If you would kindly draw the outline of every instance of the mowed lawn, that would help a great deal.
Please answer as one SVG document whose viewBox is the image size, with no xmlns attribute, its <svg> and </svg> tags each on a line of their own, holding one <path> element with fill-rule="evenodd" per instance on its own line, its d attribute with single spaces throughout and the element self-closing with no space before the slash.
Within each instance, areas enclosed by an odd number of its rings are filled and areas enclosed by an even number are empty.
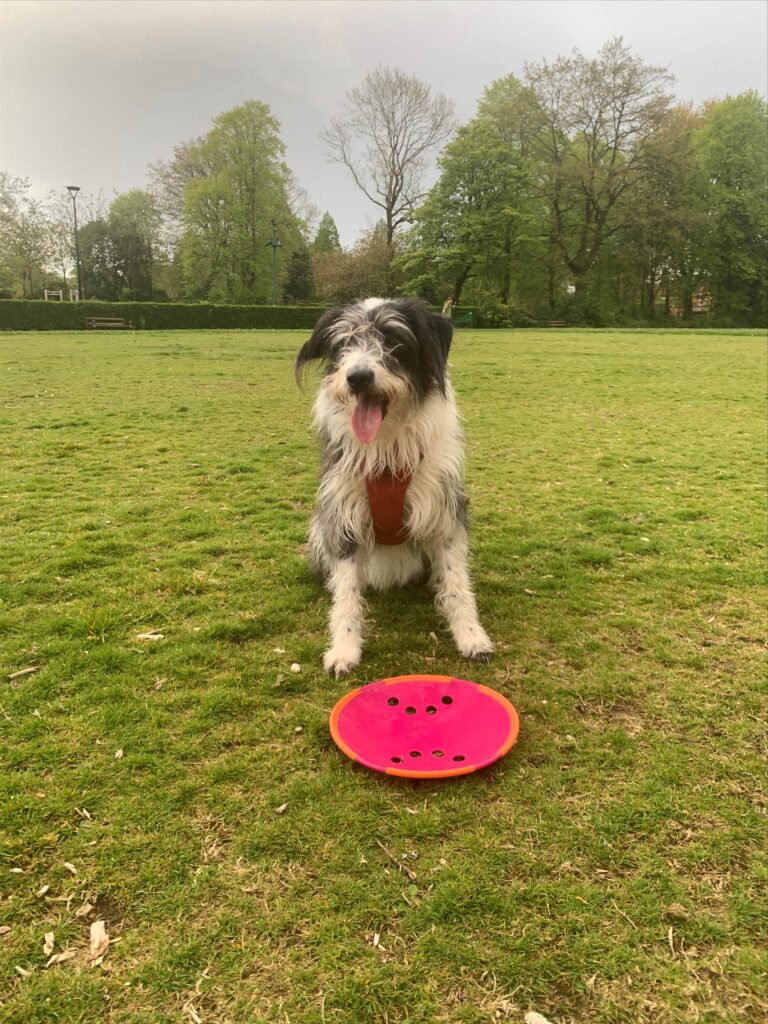
<svg viewBox="0 0 768 1024">
<path fill-rule="evenodd" d="M 459 331 L 451 368 L 466 426 L 475 574 L 482 620 L 499 647 L 488 666 L 463 662 L 425 591 L 411 589 L 371 598 L 368 646 L 359 673 L 335 682 L 321 671 L 328 598 L 303 561 L 303 545 L 318 477 L 310 429 L 311 390 L 299 392 L 291 376 L 301 332 L 0 334 L 0 1018 L 6 1024 L 262 1024 L 489 1024 L 538 1012 L 555 1024 L 754 1023 L 768 1016 L 765 824 L 765 338 L 756 333 Z M 378 777 L 344 759 L 328 735 L 327 713 L 352 685 L 410 671 L 468 676 L 503 691 L 522 715 L 520 740 L 503 762 L 473 777 L 430 784 Z M 111 943 L 100 963 L 89 964 L 92 925 L 101 920 Z M 400 872 L 378 841 L 408 868 Z"/>
</svg>

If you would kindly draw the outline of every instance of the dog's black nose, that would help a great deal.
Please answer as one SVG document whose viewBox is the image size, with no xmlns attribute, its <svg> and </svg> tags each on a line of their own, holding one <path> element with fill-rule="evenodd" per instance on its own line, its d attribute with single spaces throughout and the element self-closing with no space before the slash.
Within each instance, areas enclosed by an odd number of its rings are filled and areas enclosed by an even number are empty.
<svg viewBox="0 0 768 1024">
<path fill-rule="evenodd" d="M 352 392 L 356 394 L 362 391 L 371 385 L 374 380 L 374 371 L 366 368 L 351 369 L 347 375 L 347 381 Z"/>
</svg>

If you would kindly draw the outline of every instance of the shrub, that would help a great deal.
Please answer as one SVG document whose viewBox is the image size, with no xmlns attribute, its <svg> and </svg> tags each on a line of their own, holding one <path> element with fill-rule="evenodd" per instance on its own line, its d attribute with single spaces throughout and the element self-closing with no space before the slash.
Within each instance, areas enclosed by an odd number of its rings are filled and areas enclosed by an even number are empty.
<svg viewBox="0 0 768 1024">
<path fill-rule="evenodd" d="M 540 321 L 536 320 L 523 310 L 518 308 L 497 303 L 493 304 L 487 303 L 479 309 L 475 319 L 477 326 L 489 328 L 520 328 L 540 326 Z"/>
</svg>

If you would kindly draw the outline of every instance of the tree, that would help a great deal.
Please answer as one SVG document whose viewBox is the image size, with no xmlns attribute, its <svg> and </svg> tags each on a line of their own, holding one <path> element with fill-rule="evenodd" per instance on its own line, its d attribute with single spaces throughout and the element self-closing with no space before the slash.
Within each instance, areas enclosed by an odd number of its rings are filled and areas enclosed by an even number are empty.
<svg viewBox="0 0 768 1024">
<path fill-rule="evenodd" d="M 250 101 L 216 118 L 212 129 L 202 141 L 183 150 L 183 163 L 173 171 L 174 188 L 180 183 L 183 194 L 181 260 L 188 294 L 224 302 L 263 302 L 271 292 L 271 256 L 267 248 L 273 219 L 278 222 L 285 258 L 304 243 L 304 225 L 291 207 L 296 198 L 292 175 L 283 160 L 285 148 L 279 136 L 279 125 L 264 103 Z M 183 181 L 184 170 L 195 169 Z"/>
<path fill-rule="evenodd" d="M 525 67 L 526 88 L 518 91 L 498 113 L 516 130 L 522 144 L 539 163 L 540 187 L 549 209 L 549 234 L 574 281 L 577 298 L 587 290 L 588 276 L 608 238 L 624 226 L 619 211 L 628 209 L 629 198 L 644 174 L 650 142 L 663 125 L 671 100 L 667 90 L 672 79 L 665 69 L 647 65 L 632 54 L 619 38 L 605 44 L 595 59 L 588 59 L 575 50 L 571 56 Z"/>
<path fill-rule="evenodd" d="M 115 270 L 121 281 L 121 297 L 139 301 L 151 300 L 153 293 L 153 269 L 160 231 L 160 216 L 154 197 L 146 191 L 135 189 L 116 197 L 109 208 L 108 227 Z"/>
<path fill-rule="evenodd" d="M 42 287 L 45 266 L 51 257 L 51 247 L 44 205 L 28 196 L 30 184 L 27 179 L 16 178 L 6 173 L 0 173 L 0 266 L 5 291 L 21 291 L 22 298 L 32 298 L 36 290 Z"/>
<path fill-rule="evenodd" d="M 338 252 L 342 249 L 336 224 L 330 213 L 326 212 L 321 219 L 312 245 L 313 253 Z"/>
<path fill-rule="evenodd" d="M 79 241 L 83 297 L 111 301 L 119 301 L 124 283 L 119 270 L 118 261 L 108 220 L 104 218 L 96 218 L 87 222 L 79 228 Z"/>
<path fill-rule="evenodd" d="M 65 289 L 69 284 L 70 271 L 75 265 L 74 229 L 71 197 L 62 190 L 49 192 L 46 208 L 47 229 L 49 237 L 51 264 L 61 276 Z"/>
<path fill-rule="evenodd" d="M 321 300 L 328 303 L 345 303 L 361 297 L 380 296 L 388 294 L 390 279 L 390 262 L 393 248 L 387 241 L 385 224 L 382 220 L 374 228 L 360 236 L 354 247 L 349 251 L 314 253 L 313 264 L 316 292 Z"/>
<path fill-rule="evenodd" d="M 428 157 L 432 150 L 447 139 L 453 128 L 453 103 L 441 94 L 433 96 L 428 85 L 396 68 L 379 67 L 365 77 L 362 87 L 348 92 L 344 116 L 331 120 L 331 125 L 321 133 L 321 139 L 327 144 L 332 159 L 346 166 L 356 186 L 383 212 L 387 244 L 391 246 L 396 228 L 409 219 L 415 205 L 423 198 L 422 183 Z"/>
<path fill-rule="evenodd" d="M 172 159 L 167 162 L 159 161 L 149 166 L 150 190 L 155 198 L 156 205 L 161 217 L 166 240 L 171 247 L 178 248 L 184 229 L 184 200 L 185 190 L 192 181 L 206 179 L 215 169 L 211 164 L 204 146 L 205 137 L 199 137 L 175 147 Z"/>
<path fill-rule="evenodd" d="M 414 226 L 405 239 L 402 253 L 397 262 L 397 270 L 404 275 L 406 289 L 437 302 L 441 293 L 450 293 L 458 303 L 465 285 L 473 277 L 502 304 L 509 303 L 516 266 L 520 263 L 521 247 L 529 240 L 531 211 L 526 197 L 530 190 L 529 176 L 517 141 L 508 140 L 487 117 L 480 116 L 461 128 L 438 160 L 442 174 L 425 201 L 414 213 Z"/>
<path fill-rule="evenodd" d="M 289 304 L 295 304 L 312 300 L 314 289 L 314 284 L 312 266 L 312 259 L 309 251 L 306 247 L 297 249 L 291 254 L 287 262 L 286 276 L 283 288 L 283 302 Z"/>
<path fill-rule="evenodd" d="M 695 138 L 696 158 L 702 174 L 707 216 L 707 222 L 699 252 L 703 279 L 712 295 L 716 315 L 732 323 L 762 325 L 768 322 L 768 206 L 767 202 L 768 170 L 766 139 L 768 132 L 768 105 L 756 92 L 747 92 L 710 105 L 705 111 L 702 126 Z"/>
</svg>

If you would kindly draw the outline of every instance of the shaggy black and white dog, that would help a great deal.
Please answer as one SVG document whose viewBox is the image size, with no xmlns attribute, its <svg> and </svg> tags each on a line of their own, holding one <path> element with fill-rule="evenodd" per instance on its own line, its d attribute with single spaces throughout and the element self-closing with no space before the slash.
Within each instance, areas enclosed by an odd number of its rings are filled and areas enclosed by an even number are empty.
<svg viewBox="0 0 768 1024">
<path fill-rule="evenodd" d="M 312 565 L 324 578 L 332 596 L 330 647 L 323 658 L 326 670 L 337 676 L 358 665 L 363 647 L 364 591 L 404 584 L 418 577 L 428 563 L 439 609 L 444 613 L 460 654 L 474 660 L 488 660 L 494 648 L 479 621 L 468 569 L 467 501 L 463 490 L 463 444 L 454 395 L 446 370 L 452 335 L 452 324 L 419 300 L 370 298 L 324 313 L 296 358 L 297 379 L 310 361 L 321 360 L 326 370 L 314 407 L 315 426 L 323 448 L 322 477 L 310 529 L 309 548 Z"/>
</svg>

